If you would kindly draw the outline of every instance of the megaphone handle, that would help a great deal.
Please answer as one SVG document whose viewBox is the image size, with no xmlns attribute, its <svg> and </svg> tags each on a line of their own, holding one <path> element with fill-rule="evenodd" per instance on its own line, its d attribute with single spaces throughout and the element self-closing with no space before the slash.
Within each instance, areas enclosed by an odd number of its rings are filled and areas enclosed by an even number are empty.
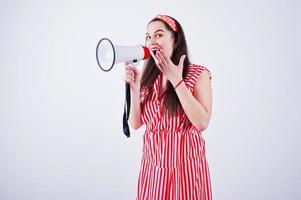
<svg viewBox="0 0 301 200">
<path fill-rule="evenodd" d="M 123 130 L 124 134 L 128 137 L 130 137 L 130 131 L 128 123 L 129 113 L 130 115 L 131 98 L 130 89 L 130 85 L 129 83 L 125 83 L 125 98 L 126 98 L 124 107 L 123 122 Z M 139 63 L 138 60 L 134 60 L 129 63 L 135 66 L 138 66 Z"/>
<path fill-rule="evenodd" d="M 128 121 L 130 111 L 131 101 L 130 86 L 130 84 L 128 83 L 125 84 L 126 89 L 126 93 L 127 107 L 127 119 Z"/>
<path fill-rule="evenodd" d="M 124 107 L 123 122 L 123 130 L 124 134 L 128 137 L 130 137 L 130 131 L 128 123 L 128 120 L 130 112 L 131 100 L 130 89 L 130 85 L 129 83 L 125 83 L 125 96 L 126 98 Z"/>
</svg>

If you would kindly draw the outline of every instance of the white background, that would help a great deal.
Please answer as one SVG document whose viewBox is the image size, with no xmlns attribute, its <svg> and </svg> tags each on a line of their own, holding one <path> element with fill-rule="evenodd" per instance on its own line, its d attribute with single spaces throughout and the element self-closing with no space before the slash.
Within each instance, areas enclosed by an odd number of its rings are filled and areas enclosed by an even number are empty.
<svg viewBox="0 0 301 200">
<path fill-rule="evenodd" d="M 207 153 L 211 174 L 214 200 L 300 199 L 301 172 L 300 143 L 301 137 L 300 56 L 301 48 L 300 35 L 301 1 L 252 0 L 242 1 L 164 1 L 75 1 L 1 0 L 0 5 L 0 200 L 66 200 L 135 199 L 141 157 L 143 128 L 132 132 L 132 138 L 126 138 L 122 131 L 122 120 L 124 97 L 123 64 L 119 64 L 109 73 L 102 72 L 97 65 L 95 55 L 96 43 L 103 37 L 109 37 L 115 44 L 126 45 L 144 44 L 145 26 L 156 14 L 167 14 L 176 18 L 183 26 L 188 43 L 191 59 L 195 63 L 205 66 L 212 72 L 213 104 L 213 114 L 208 129 L 203 133 L 206 141 Z"/>
</svg>

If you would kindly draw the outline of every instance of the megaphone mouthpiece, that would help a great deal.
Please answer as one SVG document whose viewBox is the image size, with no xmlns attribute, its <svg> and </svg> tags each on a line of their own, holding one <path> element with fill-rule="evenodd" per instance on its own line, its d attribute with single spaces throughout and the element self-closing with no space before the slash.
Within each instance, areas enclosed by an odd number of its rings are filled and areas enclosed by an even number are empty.
<svg viewBox="0 0 301 200">
<path fill-rule="evenodd" d="M 147 47 L 143 46 L 142 45 L 144 52 L 144 58 L 142 59 L 148 59 L 150 56 L 150 51 Z"/>
</svg>

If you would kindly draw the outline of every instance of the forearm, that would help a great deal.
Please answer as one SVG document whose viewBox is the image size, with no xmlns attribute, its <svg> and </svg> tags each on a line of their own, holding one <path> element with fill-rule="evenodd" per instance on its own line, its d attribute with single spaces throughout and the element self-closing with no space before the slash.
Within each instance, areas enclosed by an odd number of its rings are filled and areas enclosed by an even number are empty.
<svg viewBox="0 0 301 200">
<path fill-rule="evenodd" d="M 140 99 L 140 95 L 138 91 L 133 91 L 131 88 L 131 105 L 130 109 L 129 122 L 132 127 L 132 128 L 137 129 L 142 126 L 141 115 Z"/>
<path fill-rule="evenodd" d="M 186 115 L 190 121 L 193 125 L 201 130 L 205 130 L 207 128 L 209 121 L 209 117 L 207 112 L 204 106 L 199 102 L 197 100 L 192 94 L 187 87 L 183 81 L 176 89 L 176 92 L 181 104 L 184 111 Z"/>
</svg>

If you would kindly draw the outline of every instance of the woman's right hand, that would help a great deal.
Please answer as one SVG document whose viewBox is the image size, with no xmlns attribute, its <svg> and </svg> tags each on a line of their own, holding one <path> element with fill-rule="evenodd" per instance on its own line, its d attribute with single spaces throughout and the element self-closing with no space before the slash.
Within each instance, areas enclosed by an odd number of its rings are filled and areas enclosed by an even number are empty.
<svg viewBox="0 0 301 200">
<path fill-rule="evenodd" d="M 139 92 L 140 90 L 140 86 L 141 74 L 139 70 L 135 67 L 126 62 L 125 65 L 125 82 L 129 83 L 131 88 L 134 92 Z"/>
</svg>

